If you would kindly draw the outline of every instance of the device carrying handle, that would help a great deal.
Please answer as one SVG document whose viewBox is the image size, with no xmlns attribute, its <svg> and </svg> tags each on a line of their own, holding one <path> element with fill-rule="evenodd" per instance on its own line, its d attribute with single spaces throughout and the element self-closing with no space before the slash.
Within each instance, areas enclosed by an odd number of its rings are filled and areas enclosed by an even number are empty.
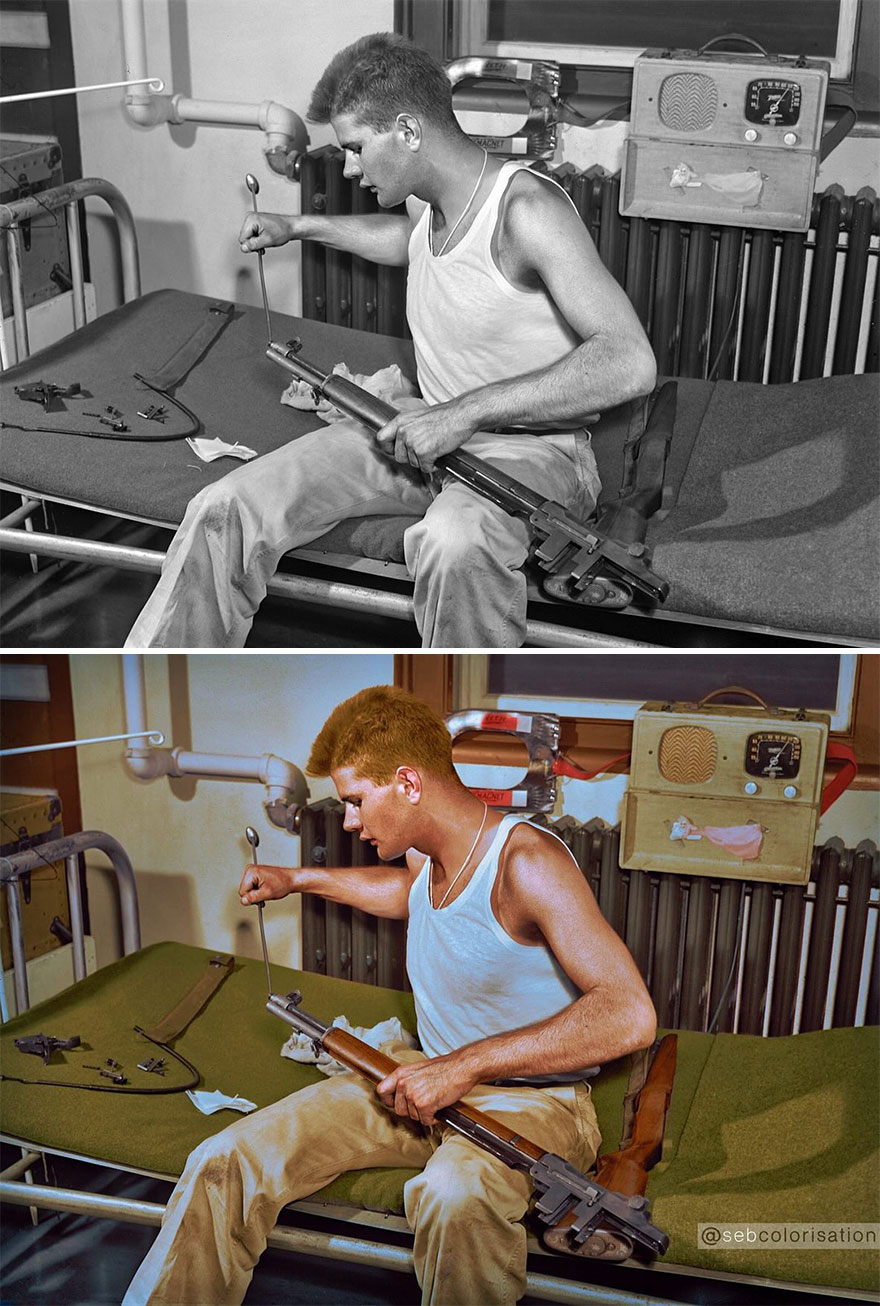
<svg viewBox="0 0 880 1306">
<path fill-rule="evenodd" d="M 705 43 L 696 53 L 702 55 L 721 42 L 737 41 L 752 47 L 768 59 L 772 57 L 766 48 L 752 38 L 740 33 L 724 33 Z"/>
<path fill-rule="evenodd" d="M 764 698 L 751 689 L 737 685 L 731 685 L 711 691 L 697 705 L 697 711 L 715 699 L 723 695 L 736 694 L 750 698 L 769 713 L 773 710 Z"/>
<path fill-rule="evenodd" d="M 858 117 L 855 105 L 849 93 L 836 87 L 833 92 L 829 91 L 826 101 L 826 109 L 838 109 L 842 111 L 820 141 L 819 155 L 820 163 L 828 156 L 852 129 Z"/>
<path fill-rule="evenodd" d="M 820 815 L 824 814 L 850 784 L 857 774 L 858 764 L 854 753 L 849 746 L 837 741 L 829 741 L 826 751 L 826 760 L 842 761 L 843 765 L 841 769 L 825 787 L 822 791 L 820 805 Z"/>
</svg>

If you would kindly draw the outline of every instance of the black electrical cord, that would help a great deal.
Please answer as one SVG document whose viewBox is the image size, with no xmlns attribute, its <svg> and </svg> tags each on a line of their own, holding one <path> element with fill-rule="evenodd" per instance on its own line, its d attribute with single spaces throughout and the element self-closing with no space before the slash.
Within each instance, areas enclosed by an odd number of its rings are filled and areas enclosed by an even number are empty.
<svg viewBox="0 0 880 1306">
<path fill-rule="evenodd" d="M 0 1073 L 0 1081 L 14 1082 L 30 1086 L 53 1086 L 131 1095 L 167 1095 L 181 1092 L 196 1088 L 201 1078 L 200 1072 L 187 1059 L 167 1045 L 151 1038 L 142 1027 L 136 1025 L 133 1030 L 167 1053 L 190 1072 L 191 1078 L 189 1082 L 177 1085 L 137 1088 L 47 1080 L 31 1080 Z"/>
</svg>

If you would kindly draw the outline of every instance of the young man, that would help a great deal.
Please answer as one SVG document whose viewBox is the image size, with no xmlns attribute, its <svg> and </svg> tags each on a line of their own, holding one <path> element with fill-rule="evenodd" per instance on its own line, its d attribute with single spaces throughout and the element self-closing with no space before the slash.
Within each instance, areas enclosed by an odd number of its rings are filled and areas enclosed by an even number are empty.
<svg viewBox="0 0 880 1306">
<path fill-rule="evenodd" d="M 405 1186 L 405 1210 L 414 1232 L 414 1260 L 424 1303 L 515 1303 L 525 1288 L 526 1232 L 520 1221 L 529 1201 L 529 1180 L 436 1120 L 436 1111 L 462 1097 L 547 1149 L 588 1170 L 601 1141 L 586 1079 L 604 1062 L 651 1044 L 655 1033 L 654 1009 L 630 954 L 601 915 L 587 883 L 562 841 L 520 817 L 491 812 L 463 786 L 453 770 L 449 736 L 441 718 L 402 691 L 381 686 L 362 691 L 335 709 L 314 744 L 307 770 L 314 775 L 331 775 L 345 807 L 345 827 L 375 846 L 383 861 L 405 855 L 405 865 L 338 869 L 247 866 L 239 890 L 243 904 L 308 892 L 382 916 L 409 919 L 407 964 L 415 1000 L 421 1051 L 385 1046 L 403 1065 L 376 1087 L 353 1074 L 341 1074 L 297 1093 L 223 1130 L 193 1152 L 169 1203 L 161 1231 L 131 1285 L 124 1306 L 239 1302 L 282 1205 L 312 1193 L 346 1170 L 377 1166 L 412 1166 L 422 1171 Z"/>
<path fill-rule="evenodd" d="M 374 435 L 350 420 L 308 435 L 241 467 L 195 497 L 169 551 L 158 585 L 128 637 L 129 646 L 241 646 L 279 560 L 288 549 L 311 542 L 344 519 L 380 514 L 422 517 L 405 535 L 405 560 L 414 580 L 414 610 L 424 646 L 488 647 L 520 645 L 525 633 L 526 585 L 521 569 L 528 552 L 527 525 L 433 468 L 437 456 L 465 447 L 583 518 L 591 515 L 600 487 L 586 423 L 592 415 L 651 392 L 655 381 L 654 356 L 631 304 L 601 262 L 583 223 L 562 188 L 523 165 L 490 156 L 461 131 L 452 112 L 451 88 L 442 67 L 421 49 L 390 33 L 360 39 L 335 57 L 315 88 L 308 118 L 332 125 L 346 156 L 345 175 L 374 190 L 383 209 L 406 203 L 406 215 L 343 216 L 248 214 L 240 233 L 241 249 L 253 252 L 305 237 L 380 263 L 408 265 L 407 314 L 415 349 L 422 402 Z"/>
</svg>

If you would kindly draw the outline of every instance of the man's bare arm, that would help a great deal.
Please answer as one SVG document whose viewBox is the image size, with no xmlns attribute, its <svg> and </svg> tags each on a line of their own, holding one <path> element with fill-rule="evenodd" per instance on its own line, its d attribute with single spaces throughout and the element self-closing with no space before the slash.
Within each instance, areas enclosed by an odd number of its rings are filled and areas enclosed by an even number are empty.
<svg viewBox="0 0 880 1306">
<path fill-rule="evenodd" d="M 412 877 L 408 868 L 386 865 L 341 868 L 311 867 L 293 868 L 259 864 L 246 866 L 239 888 L 240 901 L 245 905 L 282 898 L 291 893 L 313 894 L 330 901 L 354 907 L 379 917 L 405 919 L 408 915 L 408 898 Z"/>
<path fill-rule="evenodd" d="M 538 832 L 523 827 L 515 848 L 505 859 L 496 913 L 509 934 L 520 941 L 546 942 L 559 963 L 583 995 L 551 1018 L 470 1044 L 448 1055 L 402 1068 L 377 1087 L 383 1100 L 397 1112 L 431 1125 L 437 1110 L 465 1095 L 478 1083 L 537 1074 L 562 1074 L 603 1063 L 650 1044 L 657 1030 L 653 1005 L 631 955 L 601 914 L 592 891 L 564 848 L 550 850 Z"/>
<path fill-rule="evenodd" d="M 354 216 L 286 215 L 267 213 L 249 213 L 245 219 L 239 235 L 242 251 L 253 252 L 285 244 L 292 240 L 314 240 L 335 249 L 351 253 L 378 264 L 402 266 L 408 263 L 408 243 L 411 227 L 409 217 L 392 214 L 371 214 Z"/>
<path fill-rule="evenodd" d="M 508 199 L 497 258 L 516 284 L 544 287 L 567 322 L 583 342 L 550 366 L 484 386 L 421 412 L 403 414 L 389 423 L 376 437 L 381 447 L 399 462 L 410 462 L 429 472 L 436 458 L 461 446 L 476 431 L 518 426 L 583 425 L 589 416 L 651 392 L 656 381 L 656 365 L 651 347 L 633 308 L 620 286 L 605 268 L 584 225 L 565 197 L 525 173 L 521 187 Z"/>
</svg>

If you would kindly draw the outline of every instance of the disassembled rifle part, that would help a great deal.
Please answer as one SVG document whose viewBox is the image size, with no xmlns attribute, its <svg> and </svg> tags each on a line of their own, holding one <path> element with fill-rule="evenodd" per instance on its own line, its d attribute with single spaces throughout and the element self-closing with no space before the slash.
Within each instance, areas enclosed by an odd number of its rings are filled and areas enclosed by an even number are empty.
<svg viewBox="0 0 880 1306">
<path fill-rule="evenodd" d="M 64 398 L 83 397 L 80 383 L 74 383 L 64 386 L 42 381 L 38 381 L 15 387 L 15 392 L 20 399 L 30 402 L 40 403 L 45 412 L 56 411 L 65 411 L 65 405 L 60 401 Z"/>
<path fill-rule="evenodd" d="M 149 1057 L 143 1061 L 138 1063 L 138 1069 L 150 1073 L 156 1073 L 165 1076 L 167 1069 L 164 1058 Z"/>
<path fill-rule="evenodd" d="M 100 1066 L 83 1063 L 83 1069 L 90 1069 L 98 1071 L 100 1075 L 111 1080 L 115 1085 L 124 1085 L 129 1083 L 127 1077 L 118 1069 L 110 1069 Z M 108 1064 L 111 1064 L 111 1059 L 108 1059 Z M 112 1065 L 118 1065 L 118 1063 L 113 1062 Z"/>
<path fill-rule="evenodd" d="M 272 986 L 263 914 L 264 902 L 257 903 L 259 926 L 264 963 L 266 972 L 267 989 L 268 997 L 272 997 Z M 246 828 L 246 836 L 250 844 L 254 863 L 257 861 L 257 849 L 259 845 L 259 836 L 257 831 L 249 824 Z M 250 887 L 258 887 L 254 885 Z"/>
<path fill-rule="evenodd" d="M 266 319 L 268 342 L 272 344 L 272 329 L 268 303 L 263 260 L 265 251 L 261 248 L 258 252 L 258 265 L 263 303 Z M 253 174 L 247 173 L 246 178 L 246 184 L 252 196 L 253 211 L 257 215 L 258 209 L 256 197 L 259 192 L 259 182 Z"/>
<path fill-rule="evenodd" d="M 436 458 L 435 467 L 453 476 L 512 515 L 524 517 L 533 529 L 532 557 L 548 574 L 543 587 L 554 597 L 598 607 L 619 610 L 636 601 L 653 605 L 664 602 L 669 592 L 669 585 L 649 567 L 649 551 L 638 537 L 622 543 L 577 520 L 560 505 L 463 449 Z M 399 413 L 396 409 L 340 375 L 327 373 L 298 356 L 303 344 L 297 337 L 283 345 L 270 343 L 266 356 L 312 387 L 314 392 L 376 432 Z M 664 400 L 662 412 L 667 413 L 672 400 Z"/>
<path fill-rule="evenodd" d="M 81 1046 L 81 1036 L 73 1036 L 67 1039 L 62 1039 L 41 1033 L 36 1035 L 19 1037 L 14 1040 L 16 1048 L 23 1053 L 41 1056 L 44 1065 L 48 1065 L 53 1052 L 57 1050 L 67 1050 Z"/>
</svg>

